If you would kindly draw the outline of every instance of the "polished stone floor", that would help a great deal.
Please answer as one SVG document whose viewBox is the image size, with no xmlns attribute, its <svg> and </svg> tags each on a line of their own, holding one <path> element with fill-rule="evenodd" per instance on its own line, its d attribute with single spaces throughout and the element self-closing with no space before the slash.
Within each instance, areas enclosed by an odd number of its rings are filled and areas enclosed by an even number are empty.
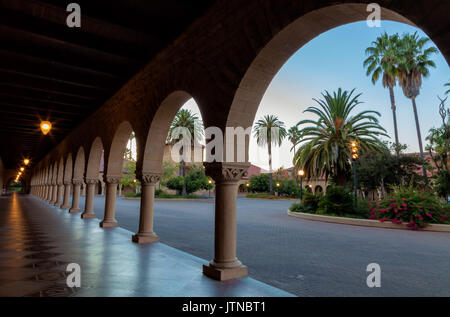
<svg viewBox="0 0 450 317">
<path fill-rule="evenodd" d="M 283 297 L 292 295 L 286 292 L 252 279 L 248 278 L 224 282 L 217 282 L 202 275 L 201 268 L 206 261 L 161 243 L 146 245 L 138 245 L 131 243 L 131 232 L 120 227 L 105 230 L 98 227 L 99 219 L 81 220 L 79 214 L 72 215 L 67 212 L 51 206 L 29 195 L 12 194 L 0 198 L 0 296 L 54 297 L 69 296 L 169 296 L 179 297 L 216 296 L 238 297 L 269 296 Z M 78 263 L 81 268 L 81 288 L 71 288 L 66 285 L 67 273 L 66 268 L 69 263 Z"/>
</svg>

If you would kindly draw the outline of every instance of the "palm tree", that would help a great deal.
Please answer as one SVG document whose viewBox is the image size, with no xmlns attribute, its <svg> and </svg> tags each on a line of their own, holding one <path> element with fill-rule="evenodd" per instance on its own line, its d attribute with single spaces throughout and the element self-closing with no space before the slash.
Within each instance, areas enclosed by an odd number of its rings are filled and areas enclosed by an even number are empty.
<svg viewBox="0 0 450 317">
<path fill-rule="evenodd" d="M 396 84 L 398 75 L 397 60 L 399 38 L 397 34 L 390 36 L 386 33 L 383 34 L 376 39 L 377 40 L 372 42 L 372 46 L 368 47 L 365 52 L 368 56 L 363 64 L 366 69 L 367 67 L 366 75 L 371 77 L 371 82 L 375 85 L 381 75 L 382 78 L 382 84 L 384 88 L 388 88 L 389 90 L 394 127 L 396 149 L 397 157 L 399 154 L 399 142 L 395 100 L 394 93 L 394 88 Z"/>
<path fill-rule="evenodd" d="M 180 137 L 177 132 L 177 129 L 182 128 L 187 128 L 191 137 L 191 143 L 193 147 L 197 144 L 195 144 L 203 135 L 203 130 L 202 123 L 198 116 L 190 111 L 185 109 L 180 109 L 176 115 L 169 129 L 168 137 L 167 138 L 168 142 L 176 143 L 180 141 Z M 180 152 L 181 159 L 180 166 L 180 171 L 179 173 L 184 179 L 181 196 L 187 196 L 186 183 L 186 164 L 183 158 L 183 147 Z"/>
<path fill-rule="evenodd" d="M 263 117 L 263 118 L 256 122 L 254 129 L 255 129 L 254 134 L 257 140 L 258 145 L 263 146 L 268 145 L 269 165 L 269 177 L 270 181 L 269 184 L 270 194 L 273 195 L 272 155 L 272 144 L 280 146 L 287 133 L 283 122 L 279 120 L 277 116 L 271 115 L 267 115 Z"/>
<path fill-rule="evenodd" d="M 450 82 L 449 82 L 445 84 L 445 87 L 450 87 Z M 450 89 L 449 88 L 446 92 L 446 94 L 449 94 L 450 93 Z"/>
<path fill-rule="evenodd" d="M 293 126 L 288 130 L 287 135 L 288 139 L 293 145 L 292 149 L 291 147 L 291 152 L 293 149 L 294 155 L 296 151 L 296 146 L 299 142 L 301 138 L 301 133 L 297 126 Z"/>
<path fill-rule="evenodd" d="M 346 186 L 348 174 L 351 168 L 351 142 L 357 142 L 360 153 L 371 151 L 378 151 L 386 147 L 377 137 L 381 136 L 390 137 L 385 133 L 385 129 L 380 126 L 377 117 L 381 115 L 375 111 L 368 110 L 353 114 L 355 107 L 362 103 L 357 100 L 361 95 L 352 96 L 354 91 L 343 91 L 339 88 L 332 96 L 328 91 L 322 92 L 323 100 L 312 99 L 319 105 L 307 108 L 304 112 L 311 113 L 317 116 L 316 120 L 305 120 L 298 122 L 298 126 L 308 124 L 303 130 L 303 136 L 302 143 L 295 156 L 295 164 L 297 169 L 303 169 L 307 178 L 325 176 L 326 180 L 331 175 L 335 177 L 338 185 Z"/>
<path fill-rule="evenodd" d="M 430 42 L 429 38 L 425 37 L 420 38 L 416 32 L 413 34 L 405 34 L 399 43 L 398 72 L 399 82 L 402 88 L 404 94 L 407 98 L 411 99 L 413 108 L 419 145 L 420 154 L 423 160 L 424 159 L 424 155 L 421 135 L 416 103 L 416 98 L 419 94 L 422 83 L 422 77 L 428 77 L 430 73 L 430 67 L 436 67 L 435 63 L 429 58 L 432 54 L 437 53 L 437 49 L 433 47 L 424 48 Z M 423 164 L 422 168 L 424 177 L 427 177 L 425 166 Z"/>
</svg>

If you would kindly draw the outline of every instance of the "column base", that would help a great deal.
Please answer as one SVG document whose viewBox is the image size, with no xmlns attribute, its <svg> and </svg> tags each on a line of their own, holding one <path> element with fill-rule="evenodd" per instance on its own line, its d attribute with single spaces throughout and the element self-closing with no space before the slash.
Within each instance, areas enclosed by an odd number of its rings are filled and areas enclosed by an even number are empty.
<svg viewBox="0 0 450 317">
<path fill-rule="evenodd" d="M 84 212 L 83 214 L 82 212 L 81 218 L 83 219 L 87 219 L 96 218 L 96 215 L 93 213 L 88 213 Z"/>
<path fill-rule="evenodd" d="M 59 205 L 58 201 L 57 203 L 56 201 L 54 204 L 53 202 L 53 206 L 58 207 Z"/>
<path fill-rule="evenodd" d="M 149 243 L 158 242 L 159 240 L 159 238 L 156 234 L 152 233 L 148 233 L 144 234 L 142 233 L 138 233 L 132 236 L 132 242 L 140 244 L 145 244 Z"/>
<path fill-rule="evenodd" d="M 114 219 L 115 220 L 104 220 L 99 223 L 99 226 L 102 228 L 109 228 L 116 227 L 118 226 L 118 222 Z"/>
<path fill-rule="evenodd" d="M 71 207 L 67 205 L 62 205 L 61 204 L 60 209 L 68 209 Z"/>
<path fill-rule="evenodd" d="M 203 274 L 215 280 L 222 281 L 234 279 L 238 278 L 242 278 L 248 276 L 248 269 L 247 267 L 243 265 L 231 268 L 225 268 L 221 269 L 214 267 L 210 265 L 203 265 Z"/>
<path fill-rule="evenodd" d="M 69 211 L 69 213 L 73 214 L 74 213 L 79 213 L 81 210 L 78 208 L 71 208 Z"/>
</svg>

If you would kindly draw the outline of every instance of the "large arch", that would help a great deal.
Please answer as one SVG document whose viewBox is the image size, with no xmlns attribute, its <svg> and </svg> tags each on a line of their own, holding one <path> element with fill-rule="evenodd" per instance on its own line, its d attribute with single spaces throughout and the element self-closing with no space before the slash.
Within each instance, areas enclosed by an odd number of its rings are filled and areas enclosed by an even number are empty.
<svg viewBox="0 0 450 317">
<path fill-rule="evenodd" d="M 123 168 L 123 160 L 127 144 L 133 129 L 132 125 L 127 121 L 123 121 L 117 128 L 112 141 L 107 158 L 105 156 L 105 175 L 112 177 L 121 177 Z M 136 136 L 136 143 L 138 154 L 139 152 L 139 140 Z"/>
<path fill-rule="evenodd" d="M 179 110 L 192 96 L 188 93 L 184 91 L 175 91 L 165 98 L 158 109 L 153 119 L 149 129 L 142 157 L 142 173 L 160 173 L 162 168 L 164 149 L 170 126 L 175 116 Z"/>
<path fill-rule="evenodd" d="M 83 146 L 81 146 L 78 150 L 76 156 L 74 164 L 73 175 L 73 180 L 82 180 L 84 179 L 85 169 L 85 164 L 86 160 L 85 153 Z"/>
<path fill-rule="evenodd" d="M 104 150 L 103 143 L 100 137 L 97 137 L 93 142 L 90 148 L 87 164 L 86 171 L 86 179 L 98 179 L 99 175 L 100 166 L 102 155 Z"/>
<path fill-rule="evenodd" d="M 271 81 L 288 59 L 304 45 L 317 36 L 329 30 L 345 24 L 366 20 L 368 15 L 366 3 L 346 3 L 328 6 L 312 11 L 301 16 L 292 22 L 269 39 L 262 49 L 258 52 L 246 71 L 234 95 L 233 101 L 229 110 L 225 127 L 251 127 L 260 103 Z M 390 20 L 416 26 L 412 21 L 394 11 L 381 7 L 381 20 Z M 248 140 L 246 140 L 246 152 L 248 153 L 249 147 Z"/>
</svg>

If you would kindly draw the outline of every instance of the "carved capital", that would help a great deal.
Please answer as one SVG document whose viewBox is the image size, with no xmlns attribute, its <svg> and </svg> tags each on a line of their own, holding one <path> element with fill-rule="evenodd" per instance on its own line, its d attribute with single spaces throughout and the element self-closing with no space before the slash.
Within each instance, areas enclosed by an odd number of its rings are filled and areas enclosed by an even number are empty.
<svg viewBox="0 0 450 317">
<path fill-rule="evenodd" d="M 85 179 L 85 183 L 88 185 L 93 185 L 97 184 L 99 180 L 97 179 Z"/>
<path fill-rule="evenodd" d="M 217 182 L 237 182 L 243 177 L 247 175 L 247 171 L 250 166 L 250 163 L 236 163 L 214 162 L 212 163 L 204 163 L 206 176 L 207 175 L 211 177 Z"/>
<path fill-rule="evenodd" d="M 161 173 L 141 173 L 143 174 L 138 174 L 137 177 L 143 185 L 154 185 L 160 181 L 161 177 Z"/>
<path fill-rule="evenodd" d="M 110 176 L 104 175 L 104 182 L 107 184 L 119 184 L 122 177 L 119 175 Z"/>
<path fill-rule="evenodd" d="M 72 182 L 73 185 L 80 185 L 80 186 L 84 183 L 83 180 L 75 179 L 73 179 Z"/>
<path fill-rule="evenodd" d="M 72 184 L 71 181 L 64 181 L 64 183 L 63 181 L 64 185 L 66 185 L 67 186 Z"/>
</svg>

